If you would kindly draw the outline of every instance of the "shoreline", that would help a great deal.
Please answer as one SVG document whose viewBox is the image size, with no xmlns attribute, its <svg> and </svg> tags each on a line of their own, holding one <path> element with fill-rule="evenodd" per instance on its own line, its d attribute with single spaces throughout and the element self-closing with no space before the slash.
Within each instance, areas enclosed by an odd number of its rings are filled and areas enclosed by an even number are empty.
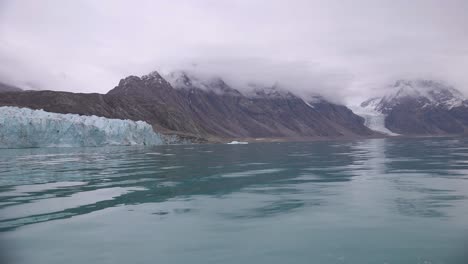
<svg viewBox="0 0 468 264">
<path fill-rule="evenodd" d="M 39 147 L 17 148 L 0 148 L 0 151 L 5 150 L 50 149 L 62 149 L 85 148 L 110 148 L 131 147 L 140 148 L 164 146 L 189 145 L 228 145 L 226 144 L 233 141 L 246 142 L 249 144 L 264 143 L 280 143 L 321 142 L 334 141 L 343 142 L 360 140 L 379 139 L 420 139 L 443 138 L 464 138 L 468 137 L 468 134 L 450 134 L 448 135 L 405 135 L 391 136 L 387 135 L 364 137 L 288 137 L 280 138 L 282 137 L 268 138 L 225 138 L 207 139 L 199 137 L 198 139 L 204 139 L 197 142 L 191 142 L 186 138 L 181 138 L 180 143 L 174 143 L 155 145 L 114 145 L 92 146 L 73 146 L 67 147 L 63 146 Z M 164 136 L 177 136 L 174 134 L 167 134 Z"/>
<path fill-rule="evenodd" d="M 343 136 L 345 137 L 275 137 L 267 138 L 269 137 L 255 138 L 227 138 L 205 139 L 207 141 L 198 143 L 194 142 L 190 144 L 225 144 L 234 141 L 253 143 L 273 143 L 277 142 L 281 143 L 286 142 L 310 142 L 333 141 L 352 141 L 356 140 L 377 139 L 409 139 L 413 138 L 417 139 L 424 138 L 459 138 L 468 137 L 468 134 L 456 134 L 434 135 L 398 135 L 396 136 L 386 135 L 382 135 L 363 137 Z"/>
</svg>

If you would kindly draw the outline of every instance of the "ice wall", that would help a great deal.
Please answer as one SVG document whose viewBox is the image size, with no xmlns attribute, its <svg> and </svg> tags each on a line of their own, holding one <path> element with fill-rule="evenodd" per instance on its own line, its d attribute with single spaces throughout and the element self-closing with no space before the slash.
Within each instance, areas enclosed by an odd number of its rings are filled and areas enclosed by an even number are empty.
<svg viewBox="0 0 468 264">
<path fill-rule="evenodd" d="M 0 107 L 0 148 L 19 148 L 42 147 L 75 147 L 94 146 L 117 145 L 156 145 L 163 144 L 162 136 L 154 132 L 151 126 L 147 122 L 115 119 L 93 116 L 82 116 L 74 114 L 64 114 L 52 113 L 41 110 L 33 110 L 25 108 L 9 107 Z"/>
</svg>

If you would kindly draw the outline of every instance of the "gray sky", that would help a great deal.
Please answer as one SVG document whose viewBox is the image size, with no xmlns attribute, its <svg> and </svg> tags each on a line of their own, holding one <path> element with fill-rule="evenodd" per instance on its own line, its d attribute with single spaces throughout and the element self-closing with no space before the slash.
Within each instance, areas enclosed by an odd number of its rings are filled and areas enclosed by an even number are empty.
<svg viewBox="0 0 468 264">
<path fill-rule="evenodd" d="M 239 86 L 248 81 L 271 83 L 277 81 L 293 90 L 318 92 L 344 100 L 375 94 L 388 83 L 400 78 L 429 78 L 446 80 L 468 94 L 468 0 L 391 0 L 345 0 L 339 1 L 287 0 L 210 0 L 124 1 L 2 0 L 0 7 L 0 81 L 28 88 L 104 93 L 111 89 L 125 76 L 145 74 L 155 69 L 162 72 L 187 68 L 201 72 L 223 75 L 233 85 Z"/>
</svg>

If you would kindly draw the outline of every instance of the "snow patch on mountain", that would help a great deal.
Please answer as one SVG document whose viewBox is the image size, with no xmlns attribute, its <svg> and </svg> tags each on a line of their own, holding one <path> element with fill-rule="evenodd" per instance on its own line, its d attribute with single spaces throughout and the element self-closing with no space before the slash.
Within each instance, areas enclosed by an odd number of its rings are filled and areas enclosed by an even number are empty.
<svg viewBox="0 0 468 264">
<path fill-rule="evenodd" d="M 156 71 L 154 71 L 146 75 L 141 76 L 141 80 L 145 81 L 149 81 L 150 82 L 162 84 L 166 83 L 166 80 Z"/>
<path fill-rule="evenodd" d="M 253 98 L 282 98 L 289 99 L 298 98 L 294 94 L 287 90 L 277 85 L 269 86 L 265 86 L 253 83 L 249 83 L 247 88 L 245 92 L 245 96 Z"/>
<path fill-rule="evenodd" d="M 329 101 L 322 96 L 317 94 L 312 94 L 308 93 L 310 94 L 303 94 L 300 96 L 298 97 L 301 98 L 304 102 L 304 103 L 310 107 L 315 109 L 317 104 L 326 103 L 330 103 Z"/>
<path fill-rule="evenodd" d="M 171 84 L 173 88 L 180 89 L 185 89 L 196 88 L 204 90 L 209 90 L 209 89 L 208 85 L 198 77 L 194 76 L 194 75 L 184 71 L 175 71 L 165 75 L 165 79 Z"/>
<path fill-rule="evenodd" d="M 185 71 L 175 71 L 166 75 L 165 77 L 174 89 L 189 89 L 187 90 L 195 89 L 199 89 L 204 91 L 211 92 L 215 93 L 219 95 L 230 95 L 237 96 L 242 94 L 240 92 L 232 88 L 224 82 L 221 78 L 217 77 L 213 77 L 199 76 L 189 72 Z"/>
<path fill-rule="evenodd" d="M 25 108 L 11 107 L 0 107 L 0 148 L 21 148 L 44 147 L 80 147 L 114 145 L 159 145 L 165 143 L 160 135 L 154 132 L 152 128 L 148 123 L 141 121 L 136 121 L 115 119 L 93 116 L 84 116 L 73 114 L 61 114 L 48 112 L 41 110 L 33 110 Z"/>
</svg>

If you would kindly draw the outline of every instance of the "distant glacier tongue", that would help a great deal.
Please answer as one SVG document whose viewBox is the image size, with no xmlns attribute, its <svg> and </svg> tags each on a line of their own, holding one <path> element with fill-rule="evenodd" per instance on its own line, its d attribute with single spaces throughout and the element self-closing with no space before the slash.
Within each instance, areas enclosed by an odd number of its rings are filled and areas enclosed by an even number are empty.
<svg viewBox="0 0 468 264">
<path fill-rule="evenodd" d="M 364 118 L 366 122 L 363 124 L 372 130 L 383 133 L 388 135 L 395 136 L 399 134 L 394 133 L 385 127 L 385 115 L 382 113 L 374 109 L 375 105 L 371 104 L 373 105 L 368 105 L 367 107 L 355 106 L 350 106 L 350 107 L 354 113 Z"/>
<path fill-rule="evenodd" d="M 61 114 L 48 112 L 41 110 L 33 110 L 25 108 L 9 107 L 0 107 L 0 148 L 20 148 L 43 147 L 77 147 L 94 146 L 117 145 L 158 145 L 163 144 L 163 140 L 161 136 L 153 131 L 152 127 L 148 123 L 141 121 L 136 121 L 115 119 L 93 116 L 82 116 L 74 114 Z"/>
</svg>

